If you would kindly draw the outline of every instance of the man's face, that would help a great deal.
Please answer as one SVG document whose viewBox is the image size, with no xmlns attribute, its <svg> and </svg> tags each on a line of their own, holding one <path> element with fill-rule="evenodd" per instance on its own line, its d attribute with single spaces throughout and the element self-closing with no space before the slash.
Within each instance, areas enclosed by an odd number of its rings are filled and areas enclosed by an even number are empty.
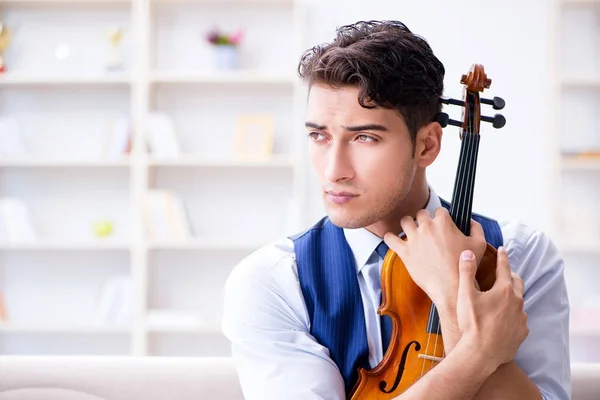
<svg viewBox="0 0 600 400">
<path fill-rule="evenodd" d="M 319 179 L 324 203 L 329 218 L 336 225 L 343 228 L 356 228 L 368 226 L 384 218 L 397 209 L 407 195 L 411 187 L 415 172 L 415 164 L 412 156 L 413 147 L 407 127 L 403 119 L 396 111 L 378 108 L 368 109 L 361 107 L 358 101 L 358 88 L 348 87 L 338 89 L 316 84 L 311 87 L 308 100 L 306 124 L 310 142 L 309 149 L 312 165 Z"/>
</svg>

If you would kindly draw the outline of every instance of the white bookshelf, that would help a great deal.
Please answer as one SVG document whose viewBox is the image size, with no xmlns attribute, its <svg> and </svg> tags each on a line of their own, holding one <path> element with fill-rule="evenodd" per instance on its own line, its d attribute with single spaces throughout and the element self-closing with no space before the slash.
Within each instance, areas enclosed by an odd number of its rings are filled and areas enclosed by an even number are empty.
<svg viewBox="0 0 600 400">
<path fill-rule="evenodd" d="M 29 154 L 12 157 L 0 156 L 0 196 L 21 198 L 31 213 L 38 237 L 35 241 L 0 242 L 0 288 L 8 318 L 0 326 L 0 354 L 104 354 L 205 356 L 229 354 L 229 345 L 220 332 L 221 290 L 227 276 L 238 260 L 264 244 L 308 226 L 302 119 L 306 90 L 296 77 L 296 64 L 304 45 L 304 11 L 301 3 L 290 0 L 0 0 L 0 20 L 15 31 L 5 57 L 8 71 L 0 76 L 0 117 L 14 117 L 27 140 Z M 184 240 L 153 239 L 145 231 L 143 205 L 145 197 L 152 189 L 169 190 L 184 202 L 194 233 Z M 265 160 L 240 159 L 233 154 L 236 118 L 241 114 L 271 113 L 275 123 L 273 156 Z M 129 322 L 99 324 L 94 320 L 102 287 L 110 278 L 130 276 L 134 297 Z M 241 68 L 231 71 L 215 71 L 204 34 L 216 25 L 230 32 L 240 26 L 247 30 L 241 49 Z M 155 111 L 170 116 L 183 152 L 177 157 L 158 157 L 146 149 L 146 123 Z M 129 154 L 107 157 L 102 151 L 111 122 L 125 115 L 131 121 L 133 142 Z M 104 69 L 108 48 L 106 28 L 115 25 L 123 28 L 124 71 L 107 73 Z M 202 318 L 202 324 L 155 324 L 148 317 L 156 310 L 188 311 Z M 114 224 L 109 237 L 95 237 L 93 225 L 106 219 Z"/>
<path fill-rule="evenodd" d="M 6 333 L 29 334 L 109 334 L 128 334 L 129 330 L 125 327 L 84 325 L 45 325 L 19 324 L 11 323 L 6 325 L 0 324 L 0 332 Z"/>
<path fill-rule="evenodd" d="M 244 84 L 256 86 L 273 85 L 286 85 L 293 86 L 296 82 L 296 77 L 289 73 L 282 73 L 278 71 L 268 72 L 257 71 L 239 72 L 235 71 L 231 72 L 208 72 L 180 71 L 174 72 L 152 71 L 149 80 L 155 84 L 183 84 L 187 85 L 192 84 L 218 84 L 233 85 Z"/>
<path fill-rule="evenodd" d="M 130 161 L 127 157 L 117 160 L 71 159 L 34 158 L 31 158 L 8 158 L 0 159 L 0 167 L 7 169 L 14 168 L 12 169 L 25 168 L 35 169 L 58 168 L 128 168 L 132 165 Z"/>
<path fill-rule="evenodd" d="M 571 305 L 571 352 L 573 361 L 600 361 L 600 352 L 591 352 L 588 350 L 600 347 L 600 291 L 590 283 L 600 280 L 600 216 L 597 205 L 600 200 L 600 134 L 597 123 L 596 111 L 600 101 L 600 42 L 599 38 L 600 0 L 560 0 L 554 8 L 551 38 L 553 42 L 552 62 L 554 66 L 553 93 L 555 99 L 548 126 L 552 129 L 548 139 L 552 149 L 552 169 L 553 183 L 550 198 L 555 217 L 553 235 L 566 261 L 566 275 Z"/>
<path fill-rule="evenodd" d="M 149 158 L 147 164 L 150 167 L 202 167 L 241 168 L 250 168 L 254 167 L 279 169 L 282 168 L 294 168 L 294 160 L 288 156 L 274 156 L 265 160 L 243 160 L 232 158 L 188 156 L 184 156 L 171 159 Z"/>
</svg>

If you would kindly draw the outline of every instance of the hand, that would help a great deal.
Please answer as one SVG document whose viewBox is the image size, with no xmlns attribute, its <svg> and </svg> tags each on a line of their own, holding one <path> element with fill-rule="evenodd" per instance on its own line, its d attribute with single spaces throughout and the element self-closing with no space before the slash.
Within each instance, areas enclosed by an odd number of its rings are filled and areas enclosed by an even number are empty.
<svg viewBox="0 0 600 400">
<path fill-rule="evenodd" d="M 477 266 L 472 253 L 468 251 L 463 252 L 459 264 L 460 277 L 457 304 L 457 322 L 462 335 L 460 340 L 469 340 L 473 345 L 473 349 L 481 354 L 485 360 L 491 362 L 494 369 L 503 364 L 512 360 L 521 344 L 528 335 L 527 316 L 523 309 L 524 301 L 524 284 L 520 277 L 510 269 L 507 251 L 501 246 L 497 253 L 497 261 L 496 280 L 490 291 L 480 292 L 474 285 Z"/>
<path fill-rule="evenodd" d="M 479 260 L 483 257 L 487 246 L 481 225 L 475 221 L 471 220 L 471 232 L 469 237 L 465 236 L 455 225 L 446 209 L 442 207 L 435 210 L 433 219 L 427 210 L 420 210 L 416 215 L 418 226 L 409 215 L 401 219 L 401 225 L 407 240 L 403 240 L 393 233 L 386 233 L 383 240 L 402 260 L 413 280 L 432 300 L 441 311 L 446 310 L 455 311 L 459 277 L 458 268 L 458 259 L 463 250 L 468 249 L 474 252 Z"/>
</svg>

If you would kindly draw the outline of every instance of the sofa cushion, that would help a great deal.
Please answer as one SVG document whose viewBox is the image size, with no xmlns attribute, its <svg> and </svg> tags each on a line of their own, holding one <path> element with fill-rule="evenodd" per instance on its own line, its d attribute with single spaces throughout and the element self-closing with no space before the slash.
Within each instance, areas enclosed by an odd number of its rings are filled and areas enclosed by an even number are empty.
<svg viewBox="0 0 600 400">
<path fill-rule="evenodd" d="M 146 357 L 82 356 L 0 356 L 0 400 L 49 400 L 54 398 L 63 400 L 130 400 L 135 399 L 154 400 L 163 399 L 194 400 L 202 399 L 221 400 L 230 400 L 243 399 L 236 371 L 232 362 L 227 358 Z"/>
</svg>

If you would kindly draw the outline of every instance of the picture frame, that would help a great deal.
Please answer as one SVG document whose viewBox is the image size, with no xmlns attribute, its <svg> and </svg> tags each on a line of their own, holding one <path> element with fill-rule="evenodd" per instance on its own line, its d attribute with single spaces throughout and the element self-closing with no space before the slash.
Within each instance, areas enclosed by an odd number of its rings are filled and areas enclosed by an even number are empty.
<svg viewBox="0 0 600 400">
<path fill-rule="evenodd" d="M 235 145 L 235 153 L 237 158 L 241 160 L 267 160 L 271 158 L 273 153 L 274 129 L 274 119 L 271 115 L 263 114 L 248 114 L 239 116 L 237 122 Z"/>
</svg>

